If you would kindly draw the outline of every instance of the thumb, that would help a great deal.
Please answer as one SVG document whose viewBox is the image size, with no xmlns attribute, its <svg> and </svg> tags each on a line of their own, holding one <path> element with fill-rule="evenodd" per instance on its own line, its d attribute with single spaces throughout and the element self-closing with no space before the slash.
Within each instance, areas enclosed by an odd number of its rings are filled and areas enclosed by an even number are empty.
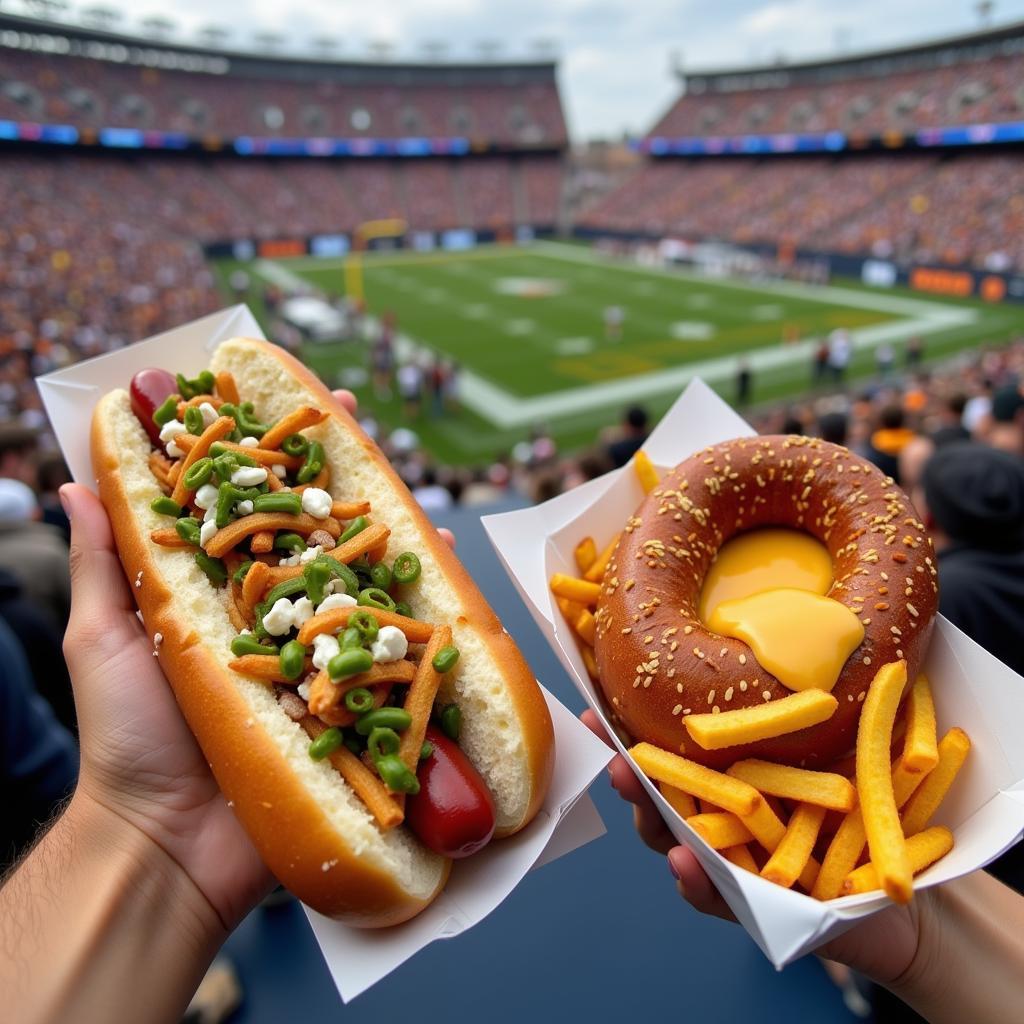
<svg viewBox="0 0 1024 1024">
<path fill-rule="evenodd" d="M 71 522 L 70 564 L 72 585 L 71 617 L 65 639 L 65 652 L 69 659 L 83 653 L 102 657 L 115 643 L 118 649 L 138 633 L 133 622 L 135 604 L 123 573 L 108 518 L 100 500 L 86 488 L 77 484 L 67 484 L 60 489 L 60 499 Z"/>
</svg>

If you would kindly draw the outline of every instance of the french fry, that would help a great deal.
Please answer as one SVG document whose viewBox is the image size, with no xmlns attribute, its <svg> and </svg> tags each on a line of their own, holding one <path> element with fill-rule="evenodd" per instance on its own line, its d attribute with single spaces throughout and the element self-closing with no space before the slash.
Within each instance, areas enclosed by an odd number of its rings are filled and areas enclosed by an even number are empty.
<svg viewBox="0 0 1024 1024">
<path fill-rule="evenodd" d="M 275 492 L 283 490 L 286 487 L 273 471 L 269 471 L 266 480 L 269 492 Z"/>
<path fill-rule="evenodd" d="M 681 818 L 686 819 L 698 813 L 696 801 L 690 794 L 668 784 L 659 782 L 658 787 L 664 798 Z"/>
<path fill-rule="evenodd" d="M 596 621 L 593 614 L 587 609 L 583 609 L 585 610 L 579 615 L 574 624 L 577 633 L 586 644 L 593 646 L 596 636 Z"/>
<path fill-rule="evenodd" d="M 763 797 L 760 804 L 751 815 L 741 816 L 741 820 L 764 850 L 770 854 L 774 853 L 786 834 L 786 825 Z M 805 890 L 809 892 L 814 884 L 820 867 L 814 857 L 809 857 L 806 864 L 799 877 L 798 881 Z"/>
<path fill-rule="evenodd" d="M 343 564 L 348 564 L 361 556 L 381 542 L 386 542 L 390 534 L 389 528 L 382 524 L 371 524 L 362 531 L 324 554 Z M 301 575 L 305 567 L 301 564 L 296 566 L 279 566 L 272 568 L 270 581 L 272 585 L 289 580 Z M 329 522 L 337 524 L 337 520 L 313 520 L 321 524 Z M 238 522 L 254 517 L 248 515 Z M 283 526 L 284 529 L 294 529 L 290 526 Z"/>
<path fill-rule="evenodd" d="M 640 449 L 635 453 L 633 461 L 637 477 L 645 493 L 649 493 L 660 483 L 657 471 L 644 450 Z"/>
<path fill-rule="evenodd" d="M 839 896 L 844 878 L 856 867 L 867 841 L 860 807 L 855 807 L 843 820 L 833 837 L 822 861 L 821 869 L 811 895 L 818 900 L 829 900 Z M 895 802 L 897 809 L 903 808 L 925 776 L 921 773 L 906 770 L 901 756 L 893 766 L 891 776 Z"/>
<path fill-rule="evenodd" d="M 916 679 L 908 697 L 906 715 L 906 736 L 903 753 L 904 764 L 909 770 L 923 772 L 931 771 L 939 761 L 937 742 L 935 709 L 928 678 L 922 672 Z"/>
<path fill-rule="evenodd" d="M 714 849 L 719 850 L 749 842 L 754 838 L 740 818 L 728 812 L 696 814 L 687 818 L 687 823 Z"/>
<path fill-rule="evenodd" d="M 825 814 L 825 808 L 819 805 L 801 802 L 792 815 L 782 839 L 760 873 L 762 877 L 786 888 L 791 887 L 801 875 L 807 866 Z"/>
<path fill-rule="evenodd" d="M 217 400 L 214 395 L 206 394 L 195 395 L 189 400 L 179 400 L 176 409 L 178 419 L 182 418 L 186 409 L 191 408 L 197 408 L 203 404 L 210 404 L 216 408 L 218 404 Z"/>
<path fill-rule="evenodd" d="M 790 694 L 780 699 L 753 706 L 719 713 L 693 714 L 686 717 L 684 723 L 690 737 L 704 749 L 713 750 L 779 736 L 818 724 L 830 718 L 839 706 L 834 695 L 818 689 L 809 689 Z"/>
<path fill-rule="evenodd" d="M 320 423 L 327 417 L 327 413 L 313 406 L 303 405 L 288 414 L 265 432 L 260 443 L 261 447 L 269 450 L 278 449 L 286 438 L 306 428 Z"/>
<path fill-rule="evenodd" d="M 869 850 L 886 894 L 896 903 L 907 903 L 912 897 L 912 876 L 899 814 L 896 807 L 889 753 L 893 725 L 907 677 L 905 660 L 884 665 L 871 681 L 858 724 L 856 774 L 859 799 Z"/>
<path fill-rule="evenodd" d="M 240 604 L 241 599 L 240 588 L 232 584 L 227 595 L 226 607 L 231 625 L 239 632 L 248 628 L 248 621 Z"/>
<path fill-rule="evenodd" d="M 584 578 L 588 581 L 598 583 L 603 579 L 604 573 L 613 556 L 621 535 L 621 533 L 617 533 L 597 557 L 593 564 L 584 574 Z"/>
<path fill-rule="evenodd" d="M 415 773 L 435 698 L 443 678 L 443 673 L 437 671 L 432 664 L 434 657 L 444 648 L 452 644 L 452 629 L 446 625 L 436 628 L 417 667 L 406 697 L 404 709 L 412 718 L 411 724 L 402 732 L 399 750 L 399 756 L 409 770 Z"/>
<path fill-rule="evenodd" d="M 851 782 L 840 775 L 791 767 L 755 759 L 749 759 L 737 762 L 727 770 L 728 774 L 747 782 L 765 794 L 818 805 L 825 808 L 847 812 L 857 805 L 856 789 Z"/>
<path fill-rule="evenodd" d="M 584 605 L 566 598 L 556 596 L 556 601 L 564 617 L 569 624 L 573 625 L 582 614 L 587 610 Z"/>
<path fill-rule="evenodd" d="M 322 529 L 337 537 L 340 531 L 340 525 L 333 519 L 318 519 L 305 513 L 295 515 L 285 512 L 266 512 L 247 515 L 235 520 L 214 534 L 207 544 L 206 553 L 212 557 L 220 557 L 233 549 L 245 538 L 261 531 L 287 530 L 304 535 Z M 301 575 L 301 566 L 290 567 L 297 569 Z"/>
<path fill-rule="evenodd" d="M 228 403 L 236 405 L 240 404 L 240 398 L 233 375 L 228 371 L 219 371 L 215 377 L 215 389 L 219 398 L 222 403 Z"/>
<path fill-rule="evenodd" d="M 751 814 L 763 800 L 758 791 L 746 783 L 663 750 L 649 743 L 643 742 L 632 747 L 629 752 L 642 770 L 651 778 L 683 790 L 693 796 L 708 799 L 725 810 L 741 816 Z"/>
<path fill-rule="evenodd" d="M 732 863 L 754 874 L 759 874 L 759 869 L 747 845 L 737 845 L 735 846 L 726 848 L 719 851 L 723 857 Z"/>
<path fill-rule="evenodd" d="M 589 607 L 595 605 L 600 594 L 600 585 L 596 583 L 559 573 L 554 573 L 550 581 L 550 588 L 557 596 L 564 597 Z"/>
<path fill-rule="evenodd" d="M 151 471 L 160 483 L 165 486 L 170 486 L 168 474 L 171 467 L 171 462 L 160 452 L 154 451 L 149 454 L 148 464 Z"/>
<path fill-rule="evenodd" d="M 396 802 L 379 777 L 343 744 L 328 756 L 329 761 L 362 800 L 384 830 L 393 828 L 402 823 L 404 816 L 403 808 Z M 306 716 L 300 723 L 311 739 L 315 739 L 329 727 L 313 716 Z"/>
<path fill-rule="evenodd" d="M 432 624 L 409 618 L 383 609 L 355 607 L 351 607 L 336 608 L 313 616 L 300 627 L 297 638 L 300 643 L 306 646 L 312 644 L 314 637 L 323 633 L 333 633 L 345 627 L 351 614 L 357 611 L 368 611 L 377 621 L 379 625 L 392 625 L 402 630 L 409 643 L 428 643 L 435 628 Z"/>
<path fill-rule="evenodd" d="M 916 875 L 948 853 L 954 847 L 954 837 L 950 830 L 942 826 L 933 826 L 908 838 L 906 842 L 907 853 L 912 872 Z M 842 884 L 842 896 L 874 891 L 881 888 L 877 872 L 874 863 L 870 862 L 848 873 Z"/>
<path fill-rule="evenodd" d="M 956 778 L 970 750 L 970 741 L 964 730 L 954 727 L 945 734 L 938 745 L 939 760 L 934 769 L 929 773 L 908 803 L 902 817 L 903 835 L 911 836 L 923 831 Z"/>
<path fill-rule="evenodd" d="M 599 677 L 598 669 L 595 655 L 591 647 L 585 645 L 580 648 L 581 655 L 590 678 L 596 681 Z"/>
<path fill-rule="evenodd" d="M 227 416 L 220 416 L 197 438 L 186 453 L 179 475 L 174 485 L 171 497 L 179 505 L 185 505 L 190 492 L 183 482 L 188 469 L 197 461 L 206 456 L 212 444 L 225 438 L 235 429 L 235 420 Z M 190 435 L 178 435 L 175 439 L 175 444 L 184 437 Z M 185 450 L 183 445 L 177 446 Z"/>
<path fill-rule="evenodd" d="M 581 575 L 585 575 L 597 559 L 597 553 L 594 538 L 587 536 L 574 547 L 574 556 L 577 567 Z"/>
</svg>

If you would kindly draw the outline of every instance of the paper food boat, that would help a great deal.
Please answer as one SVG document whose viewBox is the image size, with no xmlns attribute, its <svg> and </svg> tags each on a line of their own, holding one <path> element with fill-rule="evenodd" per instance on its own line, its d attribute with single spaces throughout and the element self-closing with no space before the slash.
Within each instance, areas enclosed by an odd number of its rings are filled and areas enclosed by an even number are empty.
<svg viewBox="0 0 1024 1024">
<path fill-rule="evenodd" d="M 379 931 L 354 930 L 305 908 L 306 913 L 343 1001 L 359 995 L 436 939 L 454 937 L 474 926 L 499 906 L 531 868 L 555 859 L 604 834 L 604 825 L 585 790 L 610 759 L 612 753 L 548 692 L 544 691 L 553 720 L 556 748 L 555 770 L 547 797 L 535 820 L 519 834 L 488 846 L 483 852 L 456 864 L 442 896 L 407 924 Z M 236 306 L 152 338 L 39 378 L 37 382 L 53 428 L 75 480 L 96 491 L 89 449 L 90 422 L 96 401 L 109 390 L 127 386 L 133 374 L 144 367 L 160 366 L 192 376 L 208 366 L 210 353 L 222 341 L 235 336 L 264 337 L 248 308 Z"/>
<path fill-rule="evenodd" d="M 915 879 L 915 890 L 937 885 L 982 867 L 1011 846 L 1024 832 L 1024 680 L 939 616 L 925 668 L 933 687 L 940 735 L 951 726 L 961 726 L 971 738 L 972 748 L 965 766 L 933 821 L 955 831 L 955 849 Z M 631 464 L 535 507 L 483 518 L 484 525 L 509 574 L 538 624 L 583 696 L 614 738 L 600 695 L 588 676 L 573 634 L 549 591 L 548 582 L 554 572 L 578 575 L 572 550 L 584 536 L 593 536 L 600 551 L 645 497 Z M 670 807 L 653 783 L 627 758 L 679 842 L 691 848 L 744 927 L 778 969 L 846 930 L 858 921 L 891 905 L 881 893 L 850 896 L 823 903 L 796 891 L 784 889 L 728 862 L 710 848 Z M 700 380 L 695 380 L 660 422 L 643 447 L 662 474 L 702 447 L 756 432 Z M 616 747 L 624 754 L 626 750 L 616 737 Z"/>
</svg>

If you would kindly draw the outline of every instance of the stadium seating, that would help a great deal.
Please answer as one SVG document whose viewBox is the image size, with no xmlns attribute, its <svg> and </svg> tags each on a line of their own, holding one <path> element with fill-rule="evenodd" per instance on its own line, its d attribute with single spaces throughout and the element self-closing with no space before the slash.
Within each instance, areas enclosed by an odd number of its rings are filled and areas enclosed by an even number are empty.
<svg viewBox="0 0 1024 1024">
<path fill-rule="evenodd" d="M 454 79 L 450 84 L 423 84 L 397 69 L 387 81 L 370 85 L 347 84 L 324 75 L 304 81 L 286 78 L 247 77 L 241 74 L 216 75 L 122 65 L 89 59 L 5 51 L 0 81 L 0 118 L 74 125 L 79 128 L 126 127 L 182 132 L 191 136 L 315 136 L 393 138 L 416 136 L 463 136 L 498 144 L 561 147 L 566 143 L 566 127 L 555 81 L 523 81 L 515 74 L 494 70 L 487 82 Z"/>
</svg>

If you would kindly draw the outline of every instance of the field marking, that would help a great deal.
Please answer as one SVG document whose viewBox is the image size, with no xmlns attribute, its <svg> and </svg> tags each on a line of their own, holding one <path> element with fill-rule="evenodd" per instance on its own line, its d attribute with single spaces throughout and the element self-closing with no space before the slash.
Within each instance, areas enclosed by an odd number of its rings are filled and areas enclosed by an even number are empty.
<svg viewBox="0 0 1024 1024">
<path fill-rule="evenodd" d="M 716 332 L 715 326 L 711 323 L 698 321 L 676 321 L 670 325 L 669 332 L 673 339 L 685 341 L 703 341 L 710 340 Z"/>
<path fill-rule="evenodd" d="M 560 355 L 579 355 L 586 354 L 594 350 L 595 344 L 594 340 L 589 337 L 571 337 L 560 339 L 554 343 L 555 351 Z"/>
<path fill-rule="evenodd" d="M 260 258 L 251 264 L 253 271 L 271 283 L 287 289 L 293 289 L 303 292 L 307 292 L 315 287 L 312 282 L 294 273 L 277 262 Z"/>
<path fill-rule="evenodd" d="M 505 321 L 501 329 L 506 333 L 513 336 L 520 336 L 534 333 L 537 325 L 534 321 L 528 318 L 516 318 Z"/>
</svg>

